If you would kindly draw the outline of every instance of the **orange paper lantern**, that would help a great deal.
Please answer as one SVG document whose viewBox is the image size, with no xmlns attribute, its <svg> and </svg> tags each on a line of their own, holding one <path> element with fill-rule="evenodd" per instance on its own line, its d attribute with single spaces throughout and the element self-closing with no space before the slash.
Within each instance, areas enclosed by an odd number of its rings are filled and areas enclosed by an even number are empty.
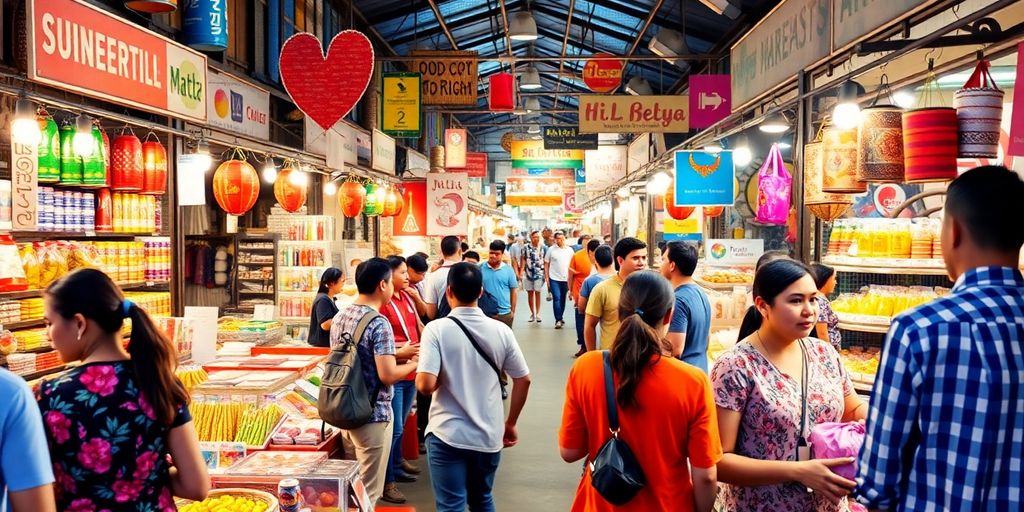
<svg viewBox="0 0 1024 512">
<path fill-rule="evenodd" d="M 246 161 L 232 159 L 224 162 L 216 169 L 213 179 L 213 191 L 216 202 L 226 213 L 234 215 L 242 215 L 251 209 L 256 203 L 259 193 L 260 186 L 257 171 Z"/>
<path fill-rule="evenodd" d="M 677 220 L 683 220 L 688 218 L 695 211 L 695 207 L 688 207 L 676 206 L 674 203 L 674 190 L 675 186 L 673 182 L 669 187 L 664 194 L 664 208 L 670 217 Z"/>
<path fill-rule="evenodd" d="M 404 202 L 400 193 L 393 186 L 388 188 L 385 196 L 384 207 L 383 211 L 380 215 L 387 217 L 393 217 L 399 215 L 404 207 Z"/>
<path fill-rule="evenodd" d="M 279 171 L 274 183 L 274 194 L 277 201 L 283 209 L 289 212 L 295 212 L 302 208 L 306 201 L 307 197 L 307 192 L 306 187 L 297 185 L 292 182 L 292 173 L 297 171 L 289 167 Z"/>
<path fill-rule="evenodd" d="M 703 212 L 706 217 L 717 217 L 721 215 L 724 211 L 724 207 L 703 207 Z"/>
<path fill-rule="evenodd" d="M 340 207 L 344 216 L 350 218 L 356 217 L 362 213 L 366 197 L 366 191 L 363 185 L 357 181 L 350 180 L 344 182 L 340 187 L 338 193 L 338 199 Z"/>
<path fill-rule="evenodd" d="M 137 192 L 142 191 L 144 184 L 144 164 L 142 142 L 130 130 L 115 137 L 112 144 L 110 171 L 113 191 L 124 191 Z"/>
<path fill-rule="evenodd" d="M 151 140 L 147 134 L 147 139 L 142 145 L 144 176 L 144 185 L 141 194 L 154 195 L 162 195 L 166 192 L 167 182 L 167 155 L 166 150 L 159 140 Z"/>
</svg>

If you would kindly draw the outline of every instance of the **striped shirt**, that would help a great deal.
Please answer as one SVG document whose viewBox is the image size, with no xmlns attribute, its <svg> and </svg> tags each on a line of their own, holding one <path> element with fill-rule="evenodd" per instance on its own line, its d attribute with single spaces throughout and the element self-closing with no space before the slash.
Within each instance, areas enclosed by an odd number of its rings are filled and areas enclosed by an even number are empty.
<svg viewBox="0 0 1024 512">
<path fill-rule="evenodd" d="M 859 457 L 856 493 L 860 502 L 872 509 L 907 510 L 994 511 L 1022 510 L 1022 471 L 1024 467 L 1024 278 L 1016 268 L 982 267 L 968 271 L 958 279 L 949 295 L 897 317 L 889 332 L 871 399 L 865 442 Z"/>
</svg>

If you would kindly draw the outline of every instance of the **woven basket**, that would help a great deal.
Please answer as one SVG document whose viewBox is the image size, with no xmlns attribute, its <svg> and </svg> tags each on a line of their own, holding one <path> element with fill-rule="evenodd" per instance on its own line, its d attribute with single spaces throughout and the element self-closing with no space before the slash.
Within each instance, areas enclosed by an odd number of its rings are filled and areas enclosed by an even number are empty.
<svg viewBox="0 0 1024 512">
<path fill-rule="evenodd" d="M 894 106 L 877 106 L 864 109 L 858 132 L 858 154 L 857 177 L 860 181 L 873 182 L 902 182 L 904 178 L 904 158 L 902 116 L 902 110 Z"/>
<path fill-rule="evenodd" d="M 1004 92 L 998 88 L 989 71 L 989 61 L 981 60 L 963 88 L 954 93 L 953 106 L 956 110 L 959 130 L 958 153 L 959 158 L 996 158 L 998 154 L 1000 127 L 1002 116 Z"/>
<path fill-rule="evenodd" d="M 236 498 L 250 499 L 254 501 L 259 501 L 267 504 L 267 512 L 278 512 L 278 499 L 268 492 L 258 490 L 239 488 L 227 488 L 223 489 L 219 489 L 209 490 L 208 498 L 218 498 L 225 495 L 230 495 Z M 179 498 L 175 500 L 175 504 L 179 509 L 194 502 L 193 501 Z"/>
</svg>

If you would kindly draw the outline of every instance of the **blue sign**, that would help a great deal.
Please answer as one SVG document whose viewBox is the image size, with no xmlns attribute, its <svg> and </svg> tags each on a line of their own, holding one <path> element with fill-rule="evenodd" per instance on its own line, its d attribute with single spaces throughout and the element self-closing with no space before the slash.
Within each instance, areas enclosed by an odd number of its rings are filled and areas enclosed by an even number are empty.
<svg viewBox="0 0 1024 512">
<path fill-rule="evenodd" d="M 663 240 L 668 241 L 673 241 L 677 240 L 686 241 L 699 241 L 703 238 L 701 233 L 680 234 L 672 233 L 663 233 Z"/>
<path fill-rule="evenodd" d="M 675 206 L 733 206 L 736 194 L 735 185 L 735 169 L 731 151 L 722 151 L 714 154 L 701 151 L 676 151 L 675 156 Z"/>
<path fill-rule="evenodd" d="M 186 45 L 200 51 L 215 52 L 227 50 L 228 44 L 227 0 L 185 0 L 183 6 L 183 39 Z"/>
<path fill-rule="evenodd" d="M 585 184 L 586 179 L 585 168 L 576 168 L 575 171 L 575 184 Z"/>
<path fill-rule="evenodd" d="M 232 90 L 230 92 L 230 112 L 232 121 L 238 123 L 242 123 L 244 120 L 243 116 L 244 104 L 243 96 L 239 93 Z"/>
</svg>

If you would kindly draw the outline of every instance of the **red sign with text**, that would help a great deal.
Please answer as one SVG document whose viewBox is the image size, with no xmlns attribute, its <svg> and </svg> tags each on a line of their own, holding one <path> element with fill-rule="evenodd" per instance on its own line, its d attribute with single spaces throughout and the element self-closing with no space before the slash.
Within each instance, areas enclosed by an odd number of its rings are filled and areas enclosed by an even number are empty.
<svg viewBox="0 0 1024 512">
<path fill-rule="evenodd" d="M 588 60 L 583 69 L 583 78 L 584 82 L 591 91 L 598 93 L 608 93 L 616 90 L 621 84 L 624 65 L 621 60 L 603 59 Z M 614 56 L 604 53 L 594 54 L 594 57 L 602 57 L 609 58 Z"/>
<path fill-rule="evenodd" d="M 468 174 L 468 177 L 479 178 L 487 177 L 488 157 L 486 153 L 472 152 L 465 153 L 465 166 L 461 168 L 448 168 L 447 172 L 463 172 Z"/>
</svg>

